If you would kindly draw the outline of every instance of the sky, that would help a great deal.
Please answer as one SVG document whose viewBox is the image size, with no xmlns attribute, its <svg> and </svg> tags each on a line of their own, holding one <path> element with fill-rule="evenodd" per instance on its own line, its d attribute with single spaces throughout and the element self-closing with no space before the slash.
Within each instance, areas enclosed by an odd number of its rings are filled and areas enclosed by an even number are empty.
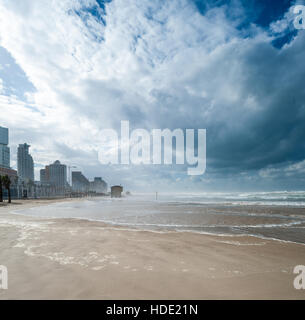
<svg viewBox="0 0 305 320">
<path fill-rule="evenodd" d="M 293 6 L 305 1 L 268 0 L 81 0 L 0 0 L 0 125 L 10 129 L 11 166 L 16 169 L 16 148 L 19 143 L 28 142 L 35 164 L 35 177 L 39 181 L 39 170 L 58 159 L 67 165 L 75 166 L 89 178 L 101 175 L 110 185 L 122 184 L 128 191 L 240 191 L 305 190 L 305 63 L 305 30 L 296 30 L 293 24 Z M 108 128 L 119 130 L 121 120 L 129 120 L 131 129 L 198 128 L 207 129 L 207 168 L 204 175 L 188 176 L 184 165 L 102 165 L 98 160 L 98 153 L 101 147 L 101 130 Z"/>
</svg>

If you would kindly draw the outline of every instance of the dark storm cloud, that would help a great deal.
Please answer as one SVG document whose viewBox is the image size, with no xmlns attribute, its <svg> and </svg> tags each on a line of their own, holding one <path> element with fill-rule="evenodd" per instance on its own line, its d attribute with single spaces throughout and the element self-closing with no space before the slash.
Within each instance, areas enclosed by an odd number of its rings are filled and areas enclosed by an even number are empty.
<svg viewBox="0 0 305 320">
<path fill-rule="evenodd" d="M 243 100 L 240 101 L 240 114 L 236 113 L 234 118 L 229 118 L 226 125 L 230 128 L 221 129 L 217 127 L 210 130 L 209 151 L 211 165 L 218 167 L 236 167 L 241 170 L 248 169 L 258 169 L 271 164 L 283 163 L 287 161 L 300 161 L 304 159 L 305 151 L 305 92 L 303 82 L 305 75 L 305 70 L 302 53 L 305 49 L 305 35 L 301 34 L 293 45 L 280 51 L 274 48 L 269 44 L 257 44 L 242 56 L 240 62 L 243 67 L 244 78 L 242 80 L 242 88 L 246 95 L 256 100 L 257 110 L 248 110 L 243 105 Z M 221 138 L 217 132 L 225 130 Z M 244 113 L 249 113 L 249 117 L 244 117 Z M 234 123 L 237 125 L 232 127 L 229 123 Z"/>
</svg>

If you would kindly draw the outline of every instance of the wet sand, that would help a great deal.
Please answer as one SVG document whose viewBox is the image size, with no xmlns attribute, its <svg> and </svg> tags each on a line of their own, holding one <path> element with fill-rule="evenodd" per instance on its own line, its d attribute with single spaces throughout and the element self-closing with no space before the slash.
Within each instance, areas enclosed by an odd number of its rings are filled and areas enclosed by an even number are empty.
<svg viewBox="0 0 305 320">
<path fill-rule="evenodd" d="M 242 236 L 238 237 L 205 235 L 186 232 L 162 232 L 138 231 L 121 227 L 109 226 L 101 222 L 95 222 L 73 219 L 59 219 L 36 218 L 10 214 L 11 210 L 42 205 L 59 201 L 69 201 L 65 200 L 29 200 L 6 206 L 0 205 L 0 265 L 6 265 L 9 275 L 8 290 L 0 290 L 0 299 L 305 299 L 305 290 L 296 290 L 293 286 L 294 275 L 293 268 L 297 265 L 305 265 L 305 245 Z M 80 198 L 71 201 L 82 201 Z"/>
</svg>

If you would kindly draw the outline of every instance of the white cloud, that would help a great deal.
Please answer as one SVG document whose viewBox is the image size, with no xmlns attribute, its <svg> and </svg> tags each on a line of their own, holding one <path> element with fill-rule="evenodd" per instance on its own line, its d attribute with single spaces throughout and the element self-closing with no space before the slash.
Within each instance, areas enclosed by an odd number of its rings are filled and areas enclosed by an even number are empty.
<svg viewBox="0 0 305 320">
<path fill-rule="evenodd" d="M 3 81 L 0 77 L 0 94 L 2 94 L 4 92 Z"/>
<path fill-rule="evenodd" d="M 25 94 L 27 102 L 2 96 L 0 100 L 1 122 L 11 128 L 12 142 L 16 143 L 26 139 L 32 146 L 36 162 L 45 164 L 57 157 L 66 162 L 78 162 L 82 167 L 89 163 L 97 167 L 96 149 L 99 142 L 97 138 L 101 128 L 117 127 L 122 119 L 130 120 L 135 127 L 205 127 L 215 122 L 220 129 L 217 134 L 220 139 L 230 131 L 238 131 L 247 126 L 251 118 L 261 112 L 260 101 L 256 96 L 248 94 L 245 88 L 245 73 L 248 55 L 260 44 L 269 44 L 270 40 L 264 31 L 252 26 L 255 36 L 245 40 L 234 22 L 226 17 L 224 8 L 214 8 L 204 16 L 200 14 L 194 5 L 187 0 L 169 1 L 116 0 L 106 5 L 106 26 L 95 17 L 89 14 L 87 9 L 95 4 L 94 0 L 81 1 L 61 0 L 0 0 L 0 45 L 8 50 L 38 91 Z M 240 120 L 228 122 L 228 118 L 236 117 Z M 273 26 L 274 30 L 281 29 L 278 23 Z M 110 177 L 111 171 L 102 167 Z"/>
</svg>

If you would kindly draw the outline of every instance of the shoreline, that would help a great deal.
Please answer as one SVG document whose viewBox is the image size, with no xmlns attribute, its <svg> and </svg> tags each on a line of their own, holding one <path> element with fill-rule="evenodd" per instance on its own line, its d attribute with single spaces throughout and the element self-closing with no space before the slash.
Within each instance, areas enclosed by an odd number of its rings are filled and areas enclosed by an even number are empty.
<svg viewBox="0 0 305 320">
<path fill-rule="evenodd" d="M 215 233 L 203 231 L 169 229 L 156 225 L 157 227 L 155 230 L 138 227 L 132 224 L 122 223 L 115 223 L 107 222 L 100 220 L 92 218 L 84 217 L 44 217 L 32 216 L 27 214 L 23 214 L 14 210 L 15 206 L 19 209 L 18 205 L 27 205 L 24 207 L 20 208 L 20 210 L 26 209 L 30 209 L 36 207 L 42 207 L 54 204 L 55 203 L 61 203 L 78 202 L 93 199 L 101 199 L 101 197 L 92 197 L 88 198 L 64 198 L 42 199 L 15 200 L 15 203 L 9 204 L 5 208 L 14 206 L 10 213 L 21 216 L 35 218 L 39 219 L 56 220 L 68 220 L 84 221 L 100 223 L 109 227 L 110 228 L 115 228 L 124 231 L 128 231 L 141 232 L 139 231 L 164 234 L 171 233 L 189 233 L 215 237 L 230 237 L 234 238 L 245 237 L 254 238 L 264 240 L 277 241 L 277 242 L 294 244 L 301 245 L 305 246 L 305 243 L 282 239 L 269 237 L 253 234 L 235 234 Z M 302 209 L 299 207 L 293 207 L 269 205 L 258 205 L 262 209 L 266 208 L 281 209 L 285 208 L 294 209 Z M 219 208 L 226 208 L 231 207 L 224 204 L 212 204 Z M 231 206 L 240 208 L 245 205 L 233 205 Z M 257 207 L 257 205 L 247 205 L 244 206 L 250 206 Z M 0 208 L 1 210 L 1 203 Z"/>
<path fill-rule="evenodd" d="M 0 265 L 7 265 L 9 272 L 9 290 L 0 290 L 0 299 L 305 299 L 305 290 L 294 290 L 293 283 L 294 276 L 293 271 L 294 266 L 305 263 L 305 244 L 289 243 L 278 240 L 262 239 L 250 236 L 224 236 L 200 234 L 186 231 L 158 232 L 128 228 L 106 224 L 100 221 L 92 221 L 75 218 L 41 218 L 9 213 L 15 209 L 20 208 L 20 204 L 12 204 L 8 206 L 0 206 Z M 85 199 L 65 199 L 58 200 L 26 200 L 25 208 L 46 205 L 56 202 L 79 201 Z"/>
</svg>

